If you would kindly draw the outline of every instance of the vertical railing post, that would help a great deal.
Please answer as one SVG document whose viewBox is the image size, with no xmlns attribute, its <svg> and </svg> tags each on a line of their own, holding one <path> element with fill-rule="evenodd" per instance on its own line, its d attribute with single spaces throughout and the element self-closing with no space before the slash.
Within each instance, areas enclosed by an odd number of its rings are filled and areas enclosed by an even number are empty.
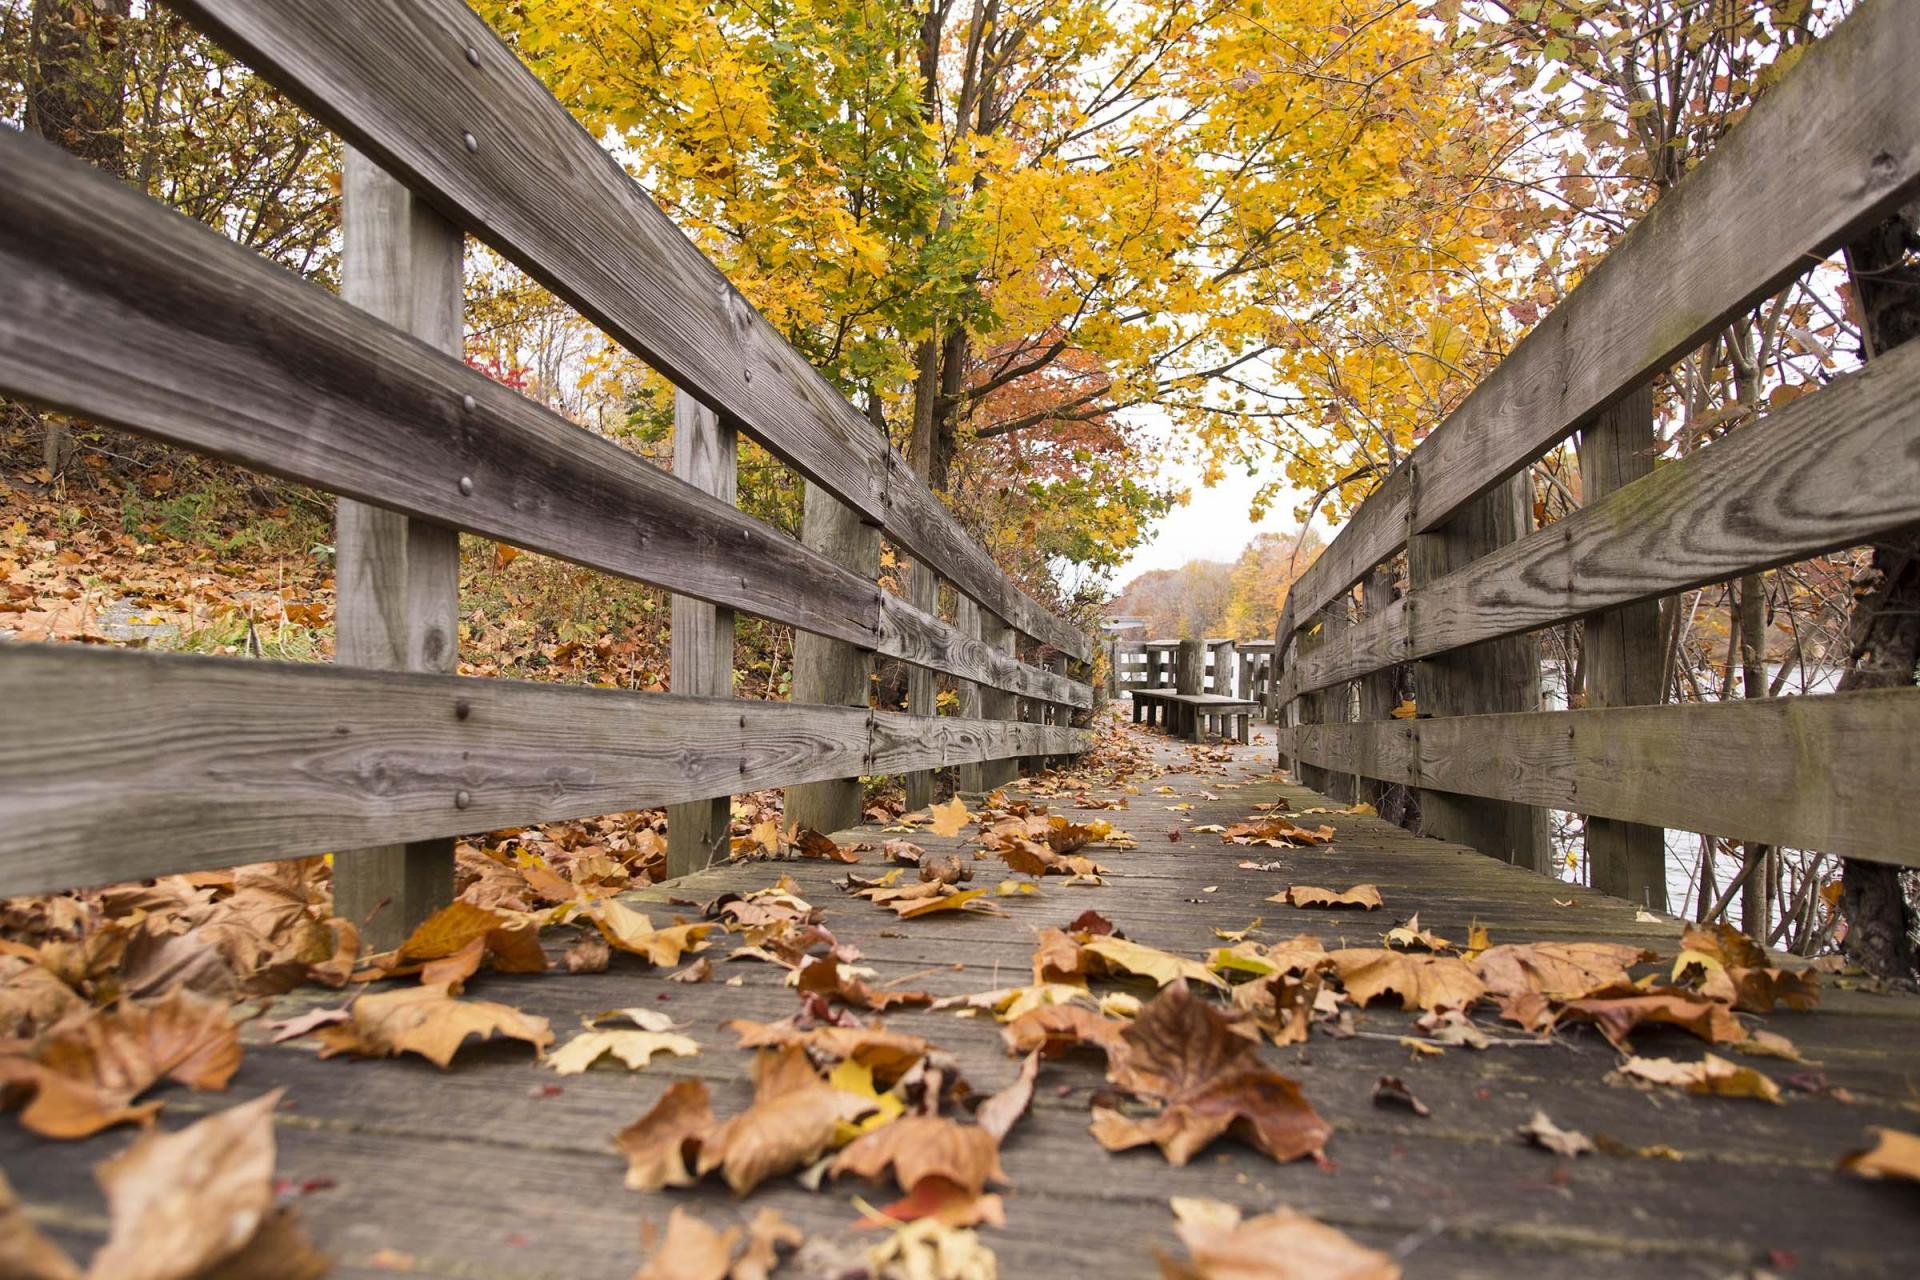
<svg viewBox="0 0 1920 1280">
<path fill-rule="evenodd" d="M 792 700 L 797 703 L 870 707 L 873 651 L 802 631 L 795 635 Z M 801 542 L 869 581 L 877 578 L 880 542 L 878 531 L 820 487 L 808 481 L 805 486 Z M 785 817 L 788 823 L 830 834 L 858 825 L 863 811 L 861 779 L 854 777 L 792 786 L 785 790 Z"/>
<path fill-rule="evenodd" d="M 1415 663 L 1418 714 L 1438 717 L 1539 710 L 1540 676 L 1537 644 L 1532 636 L 1517 636 L 1477 644 Z M 1414 535 L 1408 542 L 1410 634 L 1419 637 L 1422 586 L 1468 564 L 1527 533 L 1529 485 L 1524 472 L 1500 484 L 1430 532 Z M 1551 873 L 1552 857 L 1545 811 L 1526 805 L 1422 789 L 1420 796 L 1423 834 L 1468 845 L 1526 868 Z M 1419 494 L 1417 472 L 1413 478 L 1416 519 Z"/>
<path fill-rule="evenodd" d="M 674 694 L 730 698 L 733 692 L 735 611 L 676 593 L 672 599 L 670 689 Z M 735 427 L 685 392 L 676 390 L 674 406 L 674 474 L 693 487 L 731 504 L 737 503 L 737 433 Z M 731 796 L 721 796 L 668 807 L 667 875 L 681 877 L 729 856 Z"/>
<path fill-rule="evenodd" d="M 1349 590 L 1337 596 L 1323 610 L 1322 645 L 1344 651 L 1350 643 L 1349 632 L 1352 626 L 1352 594 Z M 1319 696 L 1320 723 L 1349 723 L 1352 719 L 1352 687 L 1347 681 L 1341 681 L 1322 690 Z M 1334 770 L 1326 772 L 1322 789 L 1330 798 L 1351 804 L 1357 798 L 1357 779 L 1353 773 Z"/>
<path fill-rule="evenodd" d="M 1658 601 L 1646 601 L 1587 618 L 1583 630 L 1587 705 L 1592 707 L 1653 704 L 1662 701 L 1663 652 Z M 1579 435 L 1578 454 L 1583 502 L 1590 503 L 1652 472 L 1658 445 L 1651 385 L 1645 386 L 1612 408 Z M 1589 816 L 1585 827 L 1593 887 L 1653 911 L 1666 911 L 1665 829 Z"/>
<path fill-rule="evenodd" d="M 450 674 L 458 664 L 459 538 L 457 531 L 342 497 L 336 507 L 335 661 L 343 665 Z M 451 354 L 460 356 L 463 344 L 463 235 L 362 153 L 348 147 L 344 154 L 342 294 L 347 301 Z M 441 839 L 337 853 L 334 872 L 335 912 L 363 926 L 363 942 L 374 951 L 396 947 L 420 921 L 452 900 L 453 841 Z M 468 790 L 452 788 L 444 799 L 450 810 L 472 802 Z M 460 493 L 471 492 L 472 479 L 460 477 Z"/>
<path fill-rule="evenodd" d="M 907 669 L 907 713 L 918 716 L 931 716 L 936 712 L 936 674 L 932 669 L 910 664 Z M 938 612 L 939 580 L 936 571 L 928 564 L 917 562 L 912 565 L 908 584 L 910 602 L 929 616 Z M 924 808 L 934 802 L 935 775 L 932 770 L 907 773 L 904 782 L 906 805 L 910 811 Z"/>
<path fill-rule="evenodd" d="M 1367 722 L 1388 720 L 1405 697 L 1404 683 L 1407 673 L 1404 665 L 1388 665 L 1363 676 L 1359 682 L 1359 721 Z M 1373 805 L 1380 816 L 1399 824 L 1405 815 L 1407 790 L 1404 785 L 1360 776 L 1357 799 Z M 1364 616 L 1376 616 L 1385 611 L 1398 596 L 1397 575 L 1391 563 L 1376 566 L 1365 579 L 1363 593 Z"/>
<path fill-rule="evenodd" d="M 993 650 L 1011 656 L 1014 650 L 1014 631 L 1000 619 L 967 596 L 960 594 L 956 606 L 956 626 L 964 633 L 980 641 Z M 970 718 L 990 720 L 1012 720 L 1015 713 L 1016 695 L 987 685 L 967 682 L 962 685 L 963 714 Z M 1017 774 L 1018 765 L 1014 758 L 967 763 L 958 770 L 958 790 L 968 793 L 988 793 L 1012 780 Z"/>
</svg>

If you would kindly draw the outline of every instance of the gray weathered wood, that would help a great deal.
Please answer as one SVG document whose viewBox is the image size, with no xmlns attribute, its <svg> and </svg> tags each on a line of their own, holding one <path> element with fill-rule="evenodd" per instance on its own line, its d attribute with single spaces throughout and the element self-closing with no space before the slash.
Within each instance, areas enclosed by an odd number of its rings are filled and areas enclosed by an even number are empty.
<svg viewBox="0 0 1920 1280">
<path fill-rule="evenodd" d="M 792 693 L 793 702 L 867 708 L 871 700 L 872 650 L 804 633 L 795 636 Z M 809 482 L 805 486 L 802 538 L 805 544 L 850 572 L 872 583 L 879 568 L 880 533 L 820 485 Z M 863 813 L 861 775 L 873 770 L 861 767 L 840 778 L 787 787 L 784 813 L 787 823 L 829 834 L 857 825 Z M 876 604 L 883 593 L 875 583 Z"/>
<path fill-rule="evenodd" d="M 12 732 L 0 737 L 0 898 L 345 848 L 406 842 L 701 799 L 877 770 L 904 771 L 977 759 L 1085 749 L 1084 731 L 943 717 L 923 719 L 856 708 L 649 694 L 587 687 L 48 645 L 0 646 L 0 699 Z"/>
<path fill-rule="evenodd" d="M 773 528 L 703 494 L 492 380 L 32 138 L 0 132 L 0 386 L 13 393 L 438 524 L 466 528 L 506 542 L 860 644 L 909 662 L 986 663 L 971 678 L 1043 690 L 1085 706 L 1091 691 L 962 644 L 952 628 L 899 600 L 878 612 L 870 586 Z"/>
<path fill-rule="evenodd" d="M 1920 831 L 1901 807 L 1884 805 L 1886 795 L 1908 793 L 1920 771 L 1920 690 L 1900 689 L 1819 696 L 1458 717 L 1281 728 L 1287 750 L 1322 764 L 1425 788 L 1832 853 L 1865 860 L 1920 867 Z"/>
<path fill-rule="evenodd" d="M 1343 647 L 1298 660 L 1281 681 L 1284 698 L 1399 661 L 1543 627 L 1863 542 L 1920 520 L 1920 349 L 1908 344 L 1702 448 L 1598 498 L 1546 529 L 1539 530 L 1421 588 L 1416 620 L 1412 601 L 1400 601 L 1349 632 Z"/>
<path fill-rule="evenodd" d="M 1001 619 L 963 594 L 957 601 L 956 621 L 986 648 L 1009 658 L 1014 651 L 1015 633 Z M 1014 694 L 979 683 L 963 685 L 963 709 L 968 717 L 992 721 L 1011 721 L 1015 715 L 1017 699 Z M 958 773 L 958 789 L 968 793 L 987 793 L 1012 781 L 1018 774 L 1018 762 L 1004 758 L 965 765 Z"/>
<path fill-rule="evenodd" d="M 1538 649 L 1532 638 L 1519 635 L 1432 657 L 1415 666 L 1416 704 L 1421 715 L 1445 717 L 1509 711 L 1538 711 L 1540 700 Z M 1524 477 L 1517 477 L 1480 498 L 1441 529 L 1411 538 L 1407 552 L 1411 589 L 1407 603 L 1418 623 L 1426 617 L 1427 601 L 1421 590 L 1426 584 L 1525 534 L 1529 493 Z M 1428 788 L 1420 795 L 1421 833 L 1468 845 L 1528 869 L 1546 870 L 1552 856 L 1544 811 L 1503 800 Z"/>
<path fill-rule="evenodd" d="M 1399 665 L 1388 665 L 1365 675 L 1359 680 L 1357 720 L 1374 721 L 1389 719 L 1406 695 L 1403 688 L 1410 673 Z M 1361 624 L 1390 608 L 1398 598 L 1397 574 L 1390 564 L 1375 566 L 1365 580 Z M 1360 775 L 1357 783 L 1359 800 L 1374 805 L 1377 812 L 1389 821 L 1400 822 L 1404 814 L 1406 791 L 1401 785 Z M 1347 628 L 1349 637 L 1355 628 Z"/>
<path fill-rule="evenodd" d="M 1658 373 L 1736 314 L 1841 244 L 1849 232 L 1910 198 L 1920 166 L 1920 102 L 1910 90 L 1911 69 L 1920 63 L 1920 8 L 1905 0 L 1869 0 L 1806 54 L 1634 229 L 1413 454 L 1413 459 L 1363 506 L 1292 590 L 1304 618 L 1398 549 L 1409 530 L 1429 531 L 1625 393 Z M 1419 469 L 1418 508 L 1409 504 L 1408 465 Z"/>
<path fill-rule="evenodd" d="M 924 717 L 933 715 L 935 710 L 936 685 L 933 672 L 924 667 L 912 667 L 907 672 L 906 710 L 909 714 Z M 935 615 L 938 607 L 939 583 L 937 572 L 926 563 L 914 562 L 909 571 L 909 596 L 914 606 L 924 614 Z M 934 802 L 935 776 L 927 770 L 907 774 L 903 783 L 908 810 L 918 810 Z"/>
<path fill-rule="evenodd" d="M 336 511 L 336 662 L 380 669 L 452 673 L 458 663 L 459 539 L 458 530 L 343 498 Z M 362 154 L 348 147 L 342 162 L 342 299 L 456 357 L 463 350 L 463 235 Z M 378 951 L 399 945 L 418 923 L 453 899 L 453 848 L 450 839 L 338 851 L 334 879 L 335 911 L 361 924 L 365 944 Z"/>
<path fill-rule="evenodd" d="M 740 294 L 470 8 L 456 0 L 306 0 L 298 4 L 261 4 L 254 0 L 191 0 L 179 9 L 295 99 L 646 360 L 830 492 L 1026 631 L 1085 658 L 1087 639 L 1017 590 L 868 423 Z"/>
<path fill-rule="evenodd" d="M 670 641 L 670 689 L 676 694 L 724 698 L 733 696 L 734 611 L 690 597 L 673 596 Z M 676 392 L 674 407 L 674 474 L 684 482 L 729 504 L 737 503 L 737 434 L 730 424 L 685 392 Z M 668 876 L 682 876 L 725 858 L 730 853 L 731 795 L 721 795 L 668 808 Z"/>
<path fill-rule="evenodd" d="M 1656 704 L 1663 700 L 1660 604 L 1647 599 L 1617 610 L 1595 614 L 1585 621 L 1582 638 L 1588 707 Z M 1578 456 L 1583 501 L 1590 503 L 1652 473 L 1655 453 L 1662 447 L 1656 433 L 1652 389 L 1649 384 L 1608 410 L 1579 437 Z M 1593 816 L 1587 821 L 1586 840 L 1593 887 L 1634 902 L 1652 911 L 1666 911 L 1665 832 L 1662 828 Z"/>
</svg>

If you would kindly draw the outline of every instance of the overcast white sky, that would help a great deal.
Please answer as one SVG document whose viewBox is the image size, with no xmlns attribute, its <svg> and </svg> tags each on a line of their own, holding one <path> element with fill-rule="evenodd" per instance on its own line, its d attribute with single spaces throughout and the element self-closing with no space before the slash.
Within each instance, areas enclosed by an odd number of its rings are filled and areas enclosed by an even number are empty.
<svg viewBox="0 0 1920 1280">
<path fill-rule="evenodd" d="M 1197 558 L 1232 562 L 1259 532 L 1291 532 L 1297 528 L 1292 511 L 1305 499 L 1300 495 L 1283 496 L 1258 524 L 1249 519 L 1250 502 L 1260 486 L 1260 479 L 1232 471 L 1211 489 L 1201 487 L 1201 468 L 1195 463 L 1169 460 L 1162 471 L 1168 478 L 1192 491 L 1188 505 L 1174 508 L 1155 528 L 1151 538 L 1135 551 L 1127 565 L 1114 576 L 1116 590 L 1142 571 L 1175 568 Z M 1324 521 L 1315 520 L 1326 533 Z"/>
</svg>

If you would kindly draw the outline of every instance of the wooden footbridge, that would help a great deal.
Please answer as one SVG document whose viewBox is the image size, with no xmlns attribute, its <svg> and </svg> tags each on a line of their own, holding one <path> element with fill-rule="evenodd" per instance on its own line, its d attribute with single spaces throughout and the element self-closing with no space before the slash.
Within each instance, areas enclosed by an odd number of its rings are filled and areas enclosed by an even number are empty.
<svg viewBox="0 0 1920 1280">
<path fill-rule="evenodd" d="M 37 645 L 0 648 L 0 895 L 28 894 L 333 851 L 336 907 L 386 947 L 450 899 L 454 836 L 667 804 L 673 880 L 631 900 L 658 919 L 791 879 L 881 984 L 958 997 L 1029 982 L 1034 932 L 1095 909 L 1137 942 L 1196 960 L 1262 916 L 1255 942 L 1312 932 L 1329 947 L 1376 945 L 1388 923 L 1275 902 L 1292 884 L 1375 884 L 1390 916 L 1458 941 L 1609 941 L 1676 954 L 1657 853 L 1667 826 L 1919 867 L 1920 692 L 1906 688 L 1714 705 L 1660 706 L 1658 598 L 1770 565 L 1909 533 L 1920 519 L 1920 342 L 1897 347 L 1681 461 L 1655 466 L 1651 381 L 1733 315 L 1920 194 L 1920 7 L 1872 0 L 1808 55 L 1463 406 L 1397 467 L 1288 598 L 1258 700 L 1280 720 L 1242 745 L 1188 746 L 1113 725 L 1106 751 L 1144 742 L 1143 760 L 1092 759 L 1095 645 L 1011 584 L 871 424 L 783 342 L 473 13 L 455 0 L 180 0 L 175 7 L 346 138 L 344 285 L 336 298 L 37 141 L 0 129 L 0 391 L 340 494 L 337 663 L 310 667 Z M 1257 1214 L 1282 1203 L 1339 1227 L 1415 1275 L 1913 1275 L 1920 1258 L 1913 1190 L 1834 1169 L 1872 1128 L 1915 1130 L 1920 1001 L 1837 980 L 1813 1010 L 1746 1019 L 1789 1037 L 1806 1063 L 1760 1063 L 1793 1082 L 1777 1104 L 1607 1084 L 1616 1056 L 1598 1036 L 1485 1030 L 1492 1048 L 1438 1042 L 1407 1013 L 1370 1005 L 1326 1036 L 1263 1050 L 1333 1126 L 1325 1163 L 1281 1163 L 1225 1140 L 1179 1170 L 1151 1150 L 1109 1154 L 1086 1135 L 1101 1070 L 1075 1056 L 1044 1065 L 1032 1114 L 1005 1139 L 1006 1226 L 985 1231 L 1005 1275 L 1151 1275 L 1156 1248 L 1177 1256 L 1167 1196 L 1212 1196 Z M 606 973 L 476 974 L 469 991 L 566 1025 L 605 1008 L 662 1008 L 701 1043 L 698 1056 L 553 1081 L 521 1045 L 470 1045 L 448 1073 L 409 1057 L 345 1065 L 253 1026 L 230 1094 L 167 1095 L 166 1127 L 281 1086 L 280 1167 L 339 1276 L 626 1276 L 641 1258 L 637 1224 L 687 1205 L 720 1223 L 772 1204 L 812 1235 L 846 1234 L 848 1189 L 770 1182 L 743 1204 L 712 1182 L 673 1191 L 627 1191 L 610 1139 L 682 1077 L 707 1081 L 726 1115 L 751 1093 L 726 1019 L 782 1020 L 797 1008 L 780 965 L 716 963 L 717 980 L 685 984 L 624 955 Z M 860 828 L 860 777 L 904 774 L 917 807 L 946 770 L 967 797 L 995 791 L 1132 833 L 1094 848 L 1100 884 L 1017 877 L 970 838 L 912 834 L 930 855 L 953 853 L 1004 914 L 951 911 L 909 921 L 841 892 L 844 865 L 729 860 L 728 796 L 785 786 L 788 819 L 875 851 L 898 832 Z M 457 535 L 463 529 L 674 592 L 671 694 L 458 678 Z M 680 387 L 672 476 L 492 382 L 459 359 L 461 244 L 468 233 L 495 247 Z M 106 1230 L 92 1165 L 125 1145 L 124 1130 L 60 1144 L 0 1123 L 0 1164 L 40 1228 L 79 1248 Z M 1357 811 L 1326 812 L 1327 842 L 1249 850 L 1219 832 L 1262 814 L 1332 809 L 1395 784 L 1419 793 L 1426 838 Z M 801 637 L 792 702 L 735 699 L 729 687 L 736 611 L 792 625 Z M 805 530 L 794 540 L 732 503 L 740 433 L 806 477 Z M 1015 1078 L 993 1020 L 920 1010 L 888 1021 L 949 1051 L 979 1091 Z M 1594 655 L 1587 708 L 1540 713 L 1529 632 L 1578 623 Z M 1588 505 L 1530 532 L 1519 474 L 1578 432 Z M 1591 815 L 1597 893 L 1546 876 L 1545 810 Z M 1604 1140 L 1600 1155 L 1558 1156 L 1514 1137 L 1535 1112 Z M 870 705 L 876 656 L 913 666 L 905 708 Z M 905 597 L 875 585 L 883 539 L 914 562 Z M 1396 1075 L 1430 1115 L 1380 1105 L 1380 1077 Z M 1647 1052 L 1686 1052 L 1681 1031 L 1641 1030 Z M 938 679 L 962 691 L 961 715 L 933 714 Z"/>
</svg>

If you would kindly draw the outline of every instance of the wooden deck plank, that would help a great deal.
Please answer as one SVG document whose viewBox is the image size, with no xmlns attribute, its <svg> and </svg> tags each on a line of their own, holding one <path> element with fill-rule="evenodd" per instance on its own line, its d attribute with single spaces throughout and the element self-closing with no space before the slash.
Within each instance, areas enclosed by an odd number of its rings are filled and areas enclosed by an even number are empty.
<svg viewBox="0 0 1920 1280">
<path fill-rule="evenodd" d="M 1768 1016 L 1762 1024 L 1793 1039 L 1813 1064 L 1741 1059 L 1777 1078 L 1817 1069 L 1853 1103 L 1791 1092 L 1785 1106 L 1640 1092 L 1602 1083 L 1615 1058 L 1597 1036 L 1416 1061 L 1399 1041 L 1412 1015 L 1368 1009 L 1360 1037 L 1264 1051 L 1335 1125 L 1331 1169 L 1275 1164 L 1229 1141 L 1174 1171 L 1154 1152 L 1109 1156 L 1085 1132 L 1099 1065 L 1077 1056 L 1046 1065 L 1034 1107 L 1006 1144 L 1008 1226 L 985 1233 L 1005 1276 L 1152 1276 L 1155 1248 L 1177 1254 L 1167 1195 L 1212 1195 L 1256 1210 L 1283 1201 L 1402 1256 L 1409 1276 L 1726 1276 L 1788 1251 L 1805 1275 L 1906 1275 L 1920 1264 L 1911 1188 L 1870 1184 L 1833 1171 L 1833 1160 L 1876 1124 L 1910 1128 L 1920 1000 L 1829 988 L 1817 1012 Z M 856 1182 L 809 1193 L 780 1178 L 738 1202 L 716 1184 L 692 1192 L 630 1193 L 608 1139 L 678 1078 L 705 1079 L 723 1115 L 747 1101 L 746 1059 L 719 1025 L 730 1018 L 777 1019 L 796 1007 L 773 965 L 724 961 L 725 939 L 713 951 L 720 982 L 680 985 L 624 956 L 602 975 L 477 976 L 470 992 L 549 1017 L 562 1037 L 586 1013 L 640 1003 L 672 1013 L 703 1046 L 701 1055 L 646 1069 L 559 1077 L 533 1065 L 523 1045 L 470 1046 L 444 1074 L 422 1061 L 321 1062 L 300 1042 L 269 1048 L 259 1028 L 229 1095 L 166 1094 L 169 1127 L 277 1086 L 290 1090 L 278 1124 L 282 1176 L 332 1180 L 300 1203 L 343 1276 L 376 1276 L 380 1249 L 408 1255 L 418 1275 L 500 1280 L 552 1275 L 627 1277 L 640 1262 L 639 1225 L 684 1204 L 721 1223 L 771 1205 L 813 1233 L 839 1233 L 855 1215 L 849 1198 L 887 1194 Z M 1194 955 L 1213 943 L 1210 926 L 1238 928 L 1260 915 L 1267 938 L 1300 931 L 1364 946 L 1411 911 L 1443 936 L 1461 938 L 1476 919 L 1499 941 L 1604 937 L 1674 951 L 1678 923 L 1353 813 L 1316 815 L 1337 829 L 1332 845 L 1308 850 L 1241 849 L 1192 827 L 1242 820 L 1277 799 L 1302 810 L 1331 805 L 1273 774 L 1270 744 L 1219 752 L 1142 734 L 1169 775 L 1136 778 L 1125 809 L 1075 809 L 1070 795 L 1042 797 L 1058 812 L 1107 818 L 1139 840 L 1138 849 L 1090 851 L 1113 872 L 1099 888 L 1044 882 L 1037 896 L 995 899 L 1005 916 L 902 921 L 836 889 L 848 867 L 811 861 L 727 865 L 634 895 L 655 917 L 790 874 L 840 939 L 857 942 L 880 981 L 952 995 L 1025 980 L 1033 930 L 1095 907 L 1142 942 Z M 106 1225 L 89 1166 L 129 1141 L 125 1131 L 74 1144 L 50 1144 L 0 1122 L 0 1163 L 39 1220 L 83 1250 Z M 991 1090 L 1013 1077 L 993 1021 L 911 1011 L 887 1020 L 954 1053 L 974 1086 Z M 1538 1107 L 1563 1125 L 1637 1146 L 1668 1144 L 1680 1162 L 1597 1156 L 1568 1163 L 1522 1145 L 1511 1134 Z M 1387 908 L 1363 915 L 1301 910 L 1264 900 L 1296 883 L 1378 883 Z M 1399 1074 L 1434 1112 L 1429 1120 L 1372 1105 L 1369 1091 L 1381 1074 Z M 1635 1039 L 1645 1053 L 1697 1057 L 1696 1041 L 1653 1032 Z M 305 991 L 282 1000 L 276 1016 L 339 997 Z M 928 851 L 969 851 L 972 841 L 910 835 Z M 1003 865 L 974 861 L 976 886 L 1003 879 Z M 842 833 L 877 845 L 898 832 Z"/>
</svg>

